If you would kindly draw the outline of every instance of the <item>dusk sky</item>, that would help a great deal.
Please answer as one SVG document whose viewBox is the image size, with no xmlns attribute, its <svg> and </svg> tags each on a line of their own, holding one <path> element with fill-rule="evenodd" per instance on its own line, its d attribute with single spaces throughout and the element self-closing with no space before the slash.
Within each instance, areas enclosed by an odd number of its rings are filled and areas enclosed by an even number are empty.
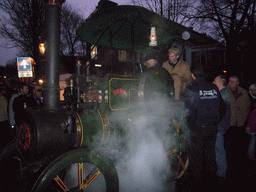
<svg viewBox="0 0 256 192">
<path fill-rule="evenodd" d="M 65 4 L 69 4 L 73 6 L 72 7 L 76 8 L 78 12 L 82 14 L 85 17 L 83 18 L 87 18 L 91 12 L 95 9 L 98 4 L 99 0 L 66 0 Z M 19 51 L 18 50 L 14 48 L 10 49 L 7 49 L 0 47 L 0 65 L 5 65 L 8 60 L 13 59 L 17 57 L 19 57 L 19 55 L 17 55 Z M 130 0 L 111 0 L 114 2 L 118 3 L 118 5 L 130 4 Z M 9 43 L 1 37 L 0 40 L 0 44 L 3 45 L 7 43 Z"/>
</svg>

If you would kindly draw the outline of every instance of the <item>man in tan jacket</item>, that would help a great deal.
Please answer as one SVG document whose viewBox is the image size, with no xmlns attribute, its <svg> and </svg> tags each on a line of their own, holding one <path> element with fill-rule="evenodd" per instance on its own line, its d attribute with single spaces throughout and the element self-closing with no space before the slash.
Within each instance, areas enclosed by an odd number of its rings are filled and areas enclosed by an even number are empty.
<svg viewBox="0 0 256 192">
<path fill-rule="evenodd" d="M 169 60 L 164 62 L 162 67 L 166 69 L 169 73 L 173 79 L 174 81 L 175 100 L 179 100 L 181 99 L 181 95 L 183 95 L 185 91 L 186 90 L 184 89 L 192 83 L 192 80 L 190 68 L 188 64 L 179 57 L 179 52 L 180 52 L 178 47 L 174 46 L 168 50 Z"/>
<path fill-rule="evenodd" d="M 230 166 L 236 171 L 241 171 L 243 167 L 240 163 L 246 159 L 247 155 L 247 151 L 250 137 L 245 131 L 245 126 L 244 128 L 245 123 L 250 111 L 250 101 L 248 91 L 243 88 L 239 86 L 239 78 L 236 76 L 232 76 L 229 78 L 229 82 L 227 86 L 227 90 L 229 91 L 231 100 L 231 113 L 230 126 L 228 130 L 225 134 L 225 147 L 227 155 L 228 170 Z"/>
<path fill-rule="evenodd" d="M 227 87 L 231 97 L 231 115 L 230 126 L 242 127 L 244 124 L 249 114 L 250 110 L 250 100 L 249 96 L 248 91 L 243 88 L 239 86 L 239 78 L 236 76 L 231 76 L 229 79 L 229 83 Z"/>
</svg>

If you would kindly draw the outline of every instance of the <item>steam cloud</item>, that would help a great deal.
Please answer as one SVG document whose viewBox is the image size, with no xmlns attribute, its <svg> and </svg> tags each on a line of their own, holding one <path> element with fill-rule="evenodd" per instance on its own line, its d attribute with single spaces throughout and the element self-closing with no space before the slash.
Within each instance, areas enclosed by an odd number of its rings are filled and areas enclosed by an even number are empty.
<svg viewBox="0 0 256 192">
<path fill-rule="evenodd" d="M 115 121 L 120 130 L 113 129 L 110 139 L 105 145 L 95 148 L 94 150 L 109 157 L 109 158 L 113 160 L 118 172 L 120 187 L 121 192 L 139 191 L 142 192 L 160 192 L 174 191 L 174 185 L 172 180 L 176 174 L 171 168 L 172 160 L 168 159 L 166 152 L 177 147 L 179 144 L 177 138 L 177 133 L 173 124 L 173 119 L 180 123 L 182 114 L 184 115 L 183 103 L 179 102 L 172 102 L 164 98 L 160 98 L 146 104 L 141 104 L 136 105 L 128 112 L 125 111 L 116 113 L 109 117 L 111 122 Z M 184 137 L 188 136 L 185 133 Z"/>
</svg>

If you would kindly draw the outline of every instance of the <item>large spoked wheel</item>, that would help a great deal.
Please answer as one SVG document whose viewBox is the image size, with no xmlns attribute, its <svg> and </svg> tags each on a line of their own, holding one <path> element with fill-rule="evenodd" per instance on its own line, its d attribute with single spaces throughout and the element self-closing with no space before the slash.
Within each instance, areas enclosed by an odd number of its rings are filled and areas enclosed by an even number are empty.
<svg viewBox="0 0 256 192">
<path fill-rule="evenodd" d="M 56 159 L 49 165 L 43 171 L 37 180 L 33 187 L 32 192 L 55 191 L 102 191 L 115 192 L 119 191 L 119 182 L 117 172 L 114 165 L 110 161 L 109 159 L 102 156 L 94 152 L 91 152 L 86 149 L 82 148 L 70 151 L 60 156 Z"/>
</svg>

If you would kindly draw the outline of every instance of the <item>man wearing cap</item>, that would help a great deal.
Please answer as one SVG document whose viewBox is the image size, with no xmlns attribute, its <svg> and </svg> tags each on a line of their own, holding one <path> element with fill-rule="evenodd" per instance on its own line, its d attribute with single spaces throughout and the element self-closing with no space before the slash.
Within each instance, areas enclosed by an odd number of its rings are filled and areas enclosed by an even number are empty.
<svg viewBox="0 0 256 192">
<path fill-rule="evenodd" d="M 174 80 L 175 100 L 179 100 L 181 99 L 181 95 L 183 95 L 185 91 L 185 88 L 191 84 L 192 80 L 190 68 L 188 64 L 179 57 L 179 48 L 175 46 L 174 46 L 168 50 L 169 60 L 164 62 L 162 67 L 167 70 L 173 79 Z"/>
<path fill-rule="evenodd" d="M 144 59 L 144 64 L 147 68 L 141 78 L 139 88 L 142 93 L 143 91 L 143 96 L 144 100 L 155 99 L 153 98 L 167 96 L 171 98 L 172 97 L 173 87 L 173 81 L 171 77 L 167 71 L 161 67 L 157 65 L 157 61 L 158 59 L 156 54 L 152 53 L 147 55 Z"/>
</svg>

